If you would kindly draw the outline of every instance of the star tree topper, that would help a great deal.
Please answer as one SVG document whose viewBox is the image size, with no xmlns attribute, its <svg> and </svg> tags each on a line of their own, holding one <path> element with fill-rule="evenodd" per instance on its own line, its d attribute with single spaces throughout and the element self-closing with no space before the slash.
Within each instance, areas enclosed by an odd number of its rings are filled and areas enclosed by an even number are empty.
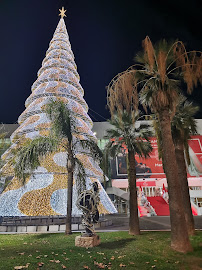
<svg viewBox="0 0 202 270">
<path fill-rule="evenodd" d="M 66 17 L 65 12 L 67 11 L 63 9 L 65 8 L 63 6 L 62 9 L 59 9 L 60 13 L 59 16 L 61 16 L 61 18 Z"/>
</svg>

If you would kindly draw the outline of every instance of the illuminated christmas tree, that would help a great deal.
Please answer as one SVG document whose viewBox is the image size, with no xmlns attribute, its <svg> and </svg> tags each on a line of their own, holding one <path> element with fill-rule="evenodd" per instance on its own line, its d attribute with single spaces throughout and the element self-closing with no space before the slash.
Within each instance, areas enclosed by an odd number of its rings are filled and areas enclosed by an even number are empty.
<svg viewBox="0 0 202 270">
<path fill-rule="evenodd" d="M 64 9 L 61 10 L 61 18 L 51 41 L 41 68 L 38 72 L 38 77 L 32 86 L 32 93 L 27 99 L 25 103 L 26 109 L 20 116 L 18 120 L 20 127 L 11 135 L 12 144 L 10 149 L 4 155 L 5 159 L 14 147 L 16 138 L 27 138 L 32 139 L 38 136 L 48 136 L 51 122 L 43 110 L 44 106 L 52 99 L 57 99 L 62 100 L 74 115 L 77 122 L 77 134 L 74 135 L 76 139 L 96 139 L 91 129 L 93 124 L 87 113 L 88 107 L 83 97 L 84 91 L 79 82 L 79 77 L 64 20 L 65 13 Z M 66 167 L 67 157 L 65 152 L 59 152 L 47 156 L 42 162 L 40 167 L 27 179 L 24 187 L 21 181 L 14 177 L 0 197 L 0 216 L 10 216 L 27 215 L 31 216 L 42 215 L 51 215 L 66 214 L 67 189 L 67 172 Z M 97 163 L 86 154 L 81 153 L 78 148 L 77 157 L 83 164 L 87 173 L 86 181 L 88 189 L 92 181 L 102 181 L 103 173 Z M 100 195 L 101 201 L 99 207 L 99 213 L 114 213 L 117 211 L 100 183 Z M 73 202 L 72 215 L 78 215 L 80 213 L 75 204 L 77 196 L 76 188 L 74 184 L 73 193 Z M 8 162 L 3 169 L 5 174 L 10 175 L 15 175 Z"/>
</svg>

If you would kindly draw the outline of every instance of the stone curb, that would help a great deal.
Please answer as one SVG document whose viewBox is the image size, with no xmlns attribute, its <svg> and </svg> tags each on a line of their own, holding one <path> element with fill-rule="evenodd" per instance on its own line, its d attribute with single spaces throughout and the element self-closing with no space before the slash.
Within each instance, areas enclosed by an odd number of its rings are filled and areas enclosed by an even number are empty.
<svg viewBox="0 0 202 270">
<path fill-rule="evenodd" d="M 12 225 L 1 225 L 0 228 L 0 233 L 32 233 L 39 232 L 37 233 L 52 232 L 64 232 L 65 230 L 65 224 L 61 224 L 63 225 L 35 225 L 37 226 L 31 225 L 18 225 L 20 226 Z M 110 220 L 103 220 L 95 224 L 95 229 L 98 228 L 107 227 L 112 225 L 112 221 Z M 84 230 L 84 227 L 81 225 L 83 224 L 72 224 L 72 231 L 79 231 Z"/>
</svg>

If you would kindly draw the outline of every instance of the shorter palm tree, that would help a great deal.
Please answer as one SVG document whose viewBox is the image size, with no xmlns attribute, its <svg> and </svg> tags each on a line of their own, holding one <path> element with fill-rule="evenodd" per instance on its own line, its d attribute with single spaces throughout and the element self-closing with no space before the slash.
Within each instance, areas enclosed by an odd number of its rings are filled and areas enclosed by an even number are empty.
<svg viewBox="0 0 202 270">
<path fill-rule="evenodd" d="M 194 106 L 192 102 L 187 101 L 186 97 L 180 94 L 176 107 L 175 115 L 172 117 L 171 128 L 172 136 L 175 148 L 175 152 L 178 168 L 178 180 L 180 181 L 180 185 L 182 193 L 183 202 L 185 217 L 187 228 L 189 235 L 193 235 L 195 232 L 194 221 L 191 206 L 187 176 L 187 172 L 186 163 L 190 165 L 189 149 L 188 142 L 192 135 L 197 134 L 196 121 L 193 116 L 198 112 L 199 108 L 198 106 Z M 158 144 L 160 157 L 163 159 L 162 152 L 162 137 L 158 118 L 156 119 L 154 121 L 154 126 L 157 137 Z"/>
<path fill-rule="evenodd" d="M 9 140 L 9 143 L 6 139 L 6 137 L 7 133 L 5 132 L 4 131 L 4 125 L 2 124 L 0 124 L 0 168 L 2 167 L 3 161 L 1 158 L 2 154 L 10 147 L 11 143 Z"/>
<path fill-rule="evenodd" d="M 60 150 L 67 152 L 67 170 L 68 176 L 67 183 L 68 181 L 67 190 L 67 207 L 66 230 L 66 234 L 71 234 L 71 222 L 72 204 L 73 182 L 73 177 L 75 172 L 75 175 L 78 192 L 85 188 L 85 177 L 86 179 L 85 169 L 81 161 L 76 156 L 76 151 L 78 148 L 78 143 L 81 150 L 98 161 L 101 157 L 102 153 L 93 139 L 83 140 L 75 139 L 74 135 L 78 134 L 75 119 L 73 113 L 67 109 L 66 105 L 62 102 L 57 100 L 50 100 L 50 104 L 49 102 L 44 110 L 50 119 L 51 123 L 50 134 L 46 137 L 38 137 L 32 140 L 26 140 L 25 143 L 15 150 L 14 157 L 12 160 L 14 167 L 15 175 L 24 182 L 27 177 L 40 165 L 41 159 L 50 153 Z"/>
<path fill-rule="evenodd" d="M 193 116 L 199 111 L 199 107 L 194 105 L 190 102 L 187 101 L 185 97 L 181 97 L 178 104 L 177 103 L 176 111 L 175 115 L 171 123 L 172 136 L 175 147 L 175 151 L 178 168 L 179 181 L 180 181 L 183 197 L 183 201 L 184 207 L 185 217 L 187 228 L 189 235 L 193 235 L 195 232 L 194 221 L 192 212 L 190 199 L 188 182 L 187 178 L 186 161 L 190 165 L 189 150 L 188 141 L 192 135 L 197 134 L 196 121 Z M 185 159 L 186 156 L 186 160 Z"/>
<path fill-rule="evenodd" d="M 103 154 L 102 157 L 100 165 L 101 170 L 102 168 L 103 174 L 103 184 L 105 191 L 111 184 L 111 179 L 110 162 L 110 158 L 108 149 L 104 149 L 102 153 Z"/>
<path fill-rule="evenodd" d="M 149 153 L 153 150 L 149 139 L 152 135 L 152 133 L 149 125 L 145 124 L 141 124 L 137 128 L 135 124 L 139 117 L 139 113 L 135 113 L 133 110 L 130 115 L 126 111 L 122 111 L 121 115 L 116 115 L 109 121 L 112 126 L 111 130 L 107 130 L 106 138 L 110 139 L 106 147 L 112 157 L 119 153 L 121 149 L 125 146 L 127 147 L 128 151 L 127 157 L 128 161 L 127 168 L 128 171 L 129 189 L 130 194 L 129 199 L 130 214 L 129 225 L 129 234 L 134 235 L 140 234 L 139 222 L 138 213 L 137 192 L 136 183 L 136 166 L 135 155 L 137 155 L 144 158 L 149 157 Z"/>
</svg>

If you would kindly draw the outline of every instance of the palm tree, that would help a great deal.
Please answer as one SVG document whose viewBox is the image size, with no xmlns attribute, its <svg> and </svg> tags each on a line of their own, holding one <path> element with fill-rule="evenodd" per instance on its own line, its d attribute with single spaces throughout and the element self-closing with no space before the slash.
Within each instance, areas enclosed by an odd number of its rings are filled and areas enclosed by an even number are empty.
<svg viewBox="0 0 202 270">
<path fill-rule="evenodd" d="M 128 162 L 127 167 L 128 171 L 129 189 L 130 194 L 129 201 L 130 210 L 129 229 L 129 234 L 134 235 L 140 234 L 139 222 L 138 213 L 137 192 L 136 185 L 136 165 L 135 156 L 136 154 L 142 157 L 149 157 L 149 154 L 152 150 L 151 144 L 148 138 L 152 136 L 152 133 L 148 125 L 144 124 L 140 124 L 140 126 L 136 128 L 135 124 L 139 117 L 139 113 L 136 113 L 132 110 L 130 115 L 127 111 L 123 111 L 121 115 L 116 115 L 109 121 L 113 128 L 107 131 L 106 138 L 111 139 L 106 146 L 106 148 L 112 156 L 114 156 L 119 153 L 122 148 L 126 146 L 128 150 L 127 159 L 128 157 Z"/>
<path fill-rule="evenodd" d="M 162 134 L 162 146 L 164 159 L 163 163 L 168 183 L 168 187 L 170 202 L 171 230 L 171 244 L 172 248 L 178 251 L 185 252 L 192 250 L 189 240 L 187 230 L 185 226 L 185 218 L 184 214 L 182 197 L 180 193 L 180 184 L 178 180 L 178 172 L 175 154 L 175 149 L 172 138 L 171 129 L 171 120 L 175 112 L 177 100 L 180 92 L 179 85 L 182 82 L 186 83 L 188 92 L 191 93 L 198 81 L 202 84 L 202 53 L 195 51 L 187 52 L 183 43 L 179 41 L 169 44 L 164 40 L 160 42 L 154 47 L 148 36 L 143 42 L 143 52 L 139 53 L 136 58 L 138 64 L 133 65 L 125 71 L 119 74 L 113 78 L 108 87 L 108 106 L 112 115 L 115 110 L 120 111 L 125 108 L 128 112 L 132 109 L 136 110 L 138 104 L 137 93 L 140 90 L 140 100 L 145 109 L 148 107 L 157 114 Z"/>
<path fill-rule="evenodd" d="M 176 111 L 171 123 L 171 127 L 173 142 L 174 142 L 176 158 L 178 167 L 178 174 L 182 192 L 183 196 L 183 201 L 185 217 L 188 233 L 189 235 L 193 235 L 195 232 L 194 221 L 192 212 L 191 207 L 189 191 L 187 176 L 187 172 L 186 163 L 189 165 L 190 164 L 189 151 L 188 141 L 191 135 L 197 134 L 196 121 L 193 117 L 199 109 L 199 107 L 194 105 L 190 102 L 188 102 L 184 96 L 180 95 L 179 100 L 176 107 Z M 153 123 L 158 142 L 159 158 L 163 158 L 162 155 L 162 137 L 158 119 L 155 117 Z"/>
<path fill-rule="evenodd" d="M 6 137 L 7 133 L 3 132 L 4 128 L 4 124 L 0 125 L 0 179 L 2 175 L 3 177 L 3 175 L 1 169 L 5 163 L 1 156 L 2 156 L 5 151 L 10 147 L 11 143 L 10 141 L 8 142 L 5 137 Z M 2 190 L 8 185 L 9 181 L 8 177 L 5 177 L 4 175 L 4 180 L 2 181 L 0 181 L 0 194 Z"/>
<path fill-rule="evenodd" d="M 154 47 L 148 36 L 143 42 L 143 53 L 138 54 L 136 59 L 139 63 L 139 68 L 136 69 L 135 76 L 140 87 L 140 99 L 142 104 L 149 107 L 152 111 L 156 113 L 158 118 L 162 136 L 163 163 L 168 183 L 169 201 L 170 208 L 171 230 L 171 244 L 172 248 L 178 251 L 185 252 L 192 250 L 185 224 L 185 217 L 183 209 L 183 201 L 181 191 L 180 183 L 178 179 L 178 168 L 175 153 L 175 147 L 172 139 L 171 124 L 171 119 L 175 113 L 177 100 L 180 92 L 179 85 L 182 81 L 186 83 L 189 94 L 200 79 L 201 82 L 202 63 L 201 52 L 187 52 L 183 43 L 179 41 L 169 44 L 164 40 L 155 45 Z"/>
<path fill-rule="evenodd" d="M 25 182 L 26 177 L 32 173 L 40 164 L 41 159 L 48 154 L 60 150 L 67 151 L 67 173 L 68 171 L 67 201 L 66 234 L 71 234 L 71 223 L 72 203 L 73 181 L 73 177 L 75 170 L 77 173 L 76 177 L 78 192 L 85 188 L 85 176 L 86 176 L 84 167 L 80 160 L 76 156 L 76 146 L 80 143 L 80 147 L 92 157 L 98 160 L 101 156 L 101 152 L 96 143 L 92 139 L 86 140 L 75 140 L 73 136 L 77 133 L 75 124 L 74 115 L 67 108 L 63 102 L 56 100 L 51 100 L 46 106 L 45 111 L 50 119 L 51 123 L 50 134 L 46 137 L 38 137 L 32 140 L 33 141 L 28 140 L 15 151 L 13 162 L 15 174 L 19 179 L 23 179 Z"/>
<path fill-rule="evenodd" d="M 104 148 L 106 149 L 103 149 L 102 154 L 102 158 L 100 164 L 100 168 L 102 169 L 103 173 L 103 185 L 105 190 L 106 190 L 108 186 L 109 187 L 110 184 L 111 186 L 111 180 L 110 163 L 110 158 L 108 149 Z"/>
<path fill-rule="evenodd" d="M 194 105 L 190 102 L 186 101 L 186 98 L 182 97 L 177 105 L 175 115 L 172 120 L 171 126 L 172 132 L 172 136 L 175 147 L 175 152 L 177 161 L 178 169 L 179 180 L 180 180 L 183 197 L 184 210 L 186 223 L 189 236 L 195 233 L 194 221 L 191 206 L 187 176 L 185 156 L 186 153 L 186 158 L 188 165 L 190 164 L 189 153 L 188 138 L 189 140 L 191 135 L 197 134 L 196 121 L 193 117 L 199 109 L 199 107 Z"/>
<path fill-rule="evenodd" d="M 0 169 L 2 165 L 2 162 L 1 155 L 8 149 L 11 144 L 10 140 L 8 138 L 9 142 L 6 140 L 6 136 L 7 134 L 8 133 L 4 132 L 4 125 L 2 124 L 0 124 Z"/>
</svg>

